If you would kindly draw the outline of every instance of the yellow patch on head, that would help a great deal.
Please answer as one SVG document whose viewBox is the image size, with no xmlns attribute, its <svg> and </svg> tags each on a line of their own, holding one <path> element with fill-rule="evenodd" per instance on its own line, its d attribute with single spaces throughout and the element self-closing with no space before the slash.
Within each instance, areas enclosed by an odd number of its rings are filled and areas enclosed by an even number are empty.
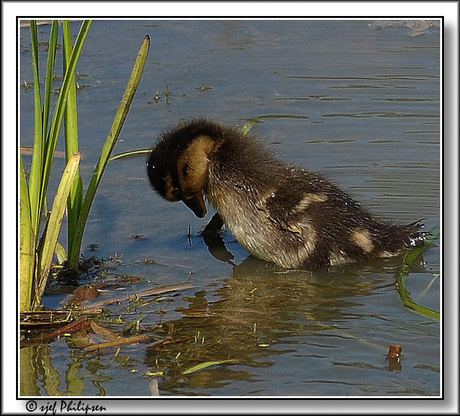
<svg viewBox="0 0 460 416">
<path fill-rule="evenodd" d="M 177 197 L 174 195 L 173 194 L 173 190 L 174 188 L 172 178 L 170 174 L 168 173 L 165 178 L 165 195 L 168 200 L 173 201 L 177 201 Z"/>
<path fill-rule="evenodd" d="M 368 230 L 360 229 L 356 229 L 356 230 L 352 232 L 350 236 L 350 240 L 364 251 L 364 252 L 369 253 L 373 251 L 374 247 L 374 243 L 372 242 L 372 238 L 369 231 Z"/>
<path fill-rule="evenodd" d="M 209 160 L 208 157 L 215 147 L 215 143 L 209 136 L 197 136 L 191 143 L 180 157 L 177 164 L 179 181 L 180 181 L 183 193 L 186 196 L 192 195 L 203 190 L 205 183 Z"/>
</svg>

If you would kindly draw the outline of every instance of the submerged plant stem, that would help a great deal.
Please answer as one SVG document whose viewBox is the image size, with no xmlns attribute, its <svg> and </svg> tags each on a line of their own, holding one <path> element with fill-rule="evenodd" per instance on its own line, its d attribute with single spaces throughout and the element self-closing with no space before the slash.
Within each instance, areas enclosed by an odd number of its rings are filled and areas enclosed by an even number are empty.
<svg viewBox="0 0 460 416">
<path fill-rule="evenodd" d="M 424 244 L 422 247 L 418 247 L 407 253 L 404 257 L 403 262 L 396 276 L 396 288 L 404 305 L 410 310 L 419 315 L 434 320 L 440 320 L 440 313 L 419 305 L 413 301 L 406 287 L 405 282 L 409 274 L 410 268 L 412 264 L 423 252 L 430 244 L 433 240 L 439 236 L 439 225 L 431 231 L 430 236 L 426 239 Z"/>
</svg>

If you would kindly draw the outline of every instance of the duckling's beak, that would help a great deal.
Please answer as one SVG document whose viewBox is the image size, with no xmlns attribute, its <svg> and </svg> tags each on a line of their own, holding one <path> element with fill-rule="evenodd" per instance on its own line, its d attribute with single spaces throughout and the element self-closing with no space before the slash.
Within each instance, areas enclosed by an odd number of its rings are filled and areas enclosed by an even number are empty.
<svg viewBox="0 0 460 416">
<path fill-rule="evenodd" d="M 203 218 L 204 217 L 206 213 L 206 209 L 204 200 L 202 192 L 201 191 L 194 194 L 189 198 L 185 198 L 182 200 L 189 209 L 193 211 L 195 215 L 199 218 Z"/>
</svg>

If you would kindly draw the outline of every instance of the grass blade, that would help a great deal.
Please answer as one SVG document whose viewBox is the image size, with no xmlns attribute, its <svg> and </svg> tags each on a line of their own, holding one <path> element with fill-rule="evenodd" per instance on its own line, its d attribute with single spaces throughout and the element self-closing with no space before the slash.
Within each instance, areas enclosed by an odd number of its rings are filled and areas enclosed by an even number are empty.
<svg viewBox="0 0 460 416">
<path fill-rule="evenodd" d="M 34 85 L 34 148 L 30 175 L 29 190 L 30 206 L 31 224 L 35 239 L 37 238 L 39 230 L 40 206 L 40 196 L 42 180 L 42 175 L 44 151 L 44 145 L 45 147 L 43 132 L 41 99 L 39 79 L 38 41 L 36 22 L 32 20 L 30 23 L 32 49 L 33 61 Z"/>
<path fill-rule="evenodd" d="M 63 246 L 58 242 L 56 245 L 55 252 L 55 253 L 57 257 L 58 264 L 61 265 L 66 261 L 67 261 L 67 252 Z"/>
<path fill-rule="evenodd" d="M 238 360 L 232 359 L 227 359 L 229 360 L 215 361 L 210 361 L 202 363 L 201 363 L 186 370 L 182 373 L 184 375 L 191 374 L 198 371 L 202 370 L 211 366 L 224 364 L 227 363 L 233 363 L 237 361 Z"/>
<path fill-rule="evenodd" d="M 52 24 L 49 43 L 48 48 L 48 54 L 47 69 L 45 83 L 45 91 L 43 113 L 43 138 L 47 137 L 48 128 L 50 111 L 51 103 L 51 97 L 54 74 L 55 62 L 57 46 L 58 34 L 58 28 L 59 26 L 58 21 L 54 20 Z"/>
<path fill-rule="evenodd" d="M 41 300 L 48 278 L 58 238 L 63 220 L 65 210 L 68 196 L 78 168 L 80 160 L 80 154 L 78 153 L 72 156 L 67 165 L 61 179 L 53 204 L 48 224 L 44 238 L 42 247 L 38 254 L 39 255 L 38 282 L 38 290 L 36 296 L 36 300 Z"/>
<path fill-rule="evenodd" d="M 34 157 L 31 174 L 30 194 L 31 206 L 31 211 L 35 241 L 37 241 L 40 230 L 40 218 L 43 207 L 43 199 L 44 191 L 43 172 L 45 161 L 44 159 L 48 143 L 46 142 L 51 100 L 52 81 L 54 73 L 55 59 L 57 44 L 58 22 L 54 21 L 52 25 L 48 47 L 48 56 L 47 71 L 45 85 L 45 96 L 42 110 L 40 99 L 40 92 L 38 58 L 38 42 L 36 26 L 36 22 L 31 25 L 32 41 L 34 57 L 34 82 L 35 104 L 35 128 Z"/>
<path fill-rule="evenodd" d="M 243 134 L 243 135 L 247 135 L 253 127 L 258 121 L 254 119 L 250 119 L 246 125 L 242 126 L 241 130 Z"/>
<path fill-rule="evenodd" d="M 33 280 L 35 262 L 34 241 L 30 207 L 29 192 L 27 185 L 23 164 L 22 157 L 20 157 L 20 311 L 22 312 L 30 309 L 31 307 Z"/>
<path fill-rule="evenodd" d="M 80 31 L 78 36 L 64 77 L 63 82 L 58 98 L 53 118 L 48 137 L 45 156 L 43 175 L 43 183 L 41 192 L 40 203 L 44 204 L 45 197 L 48 184 L 57 141 L 62 121 L 64 114 L 65 104 L 70 86 L 72 75 L 75 71 L 78 60 L 82 50 L 83 45 L 90 27 L 92 21 L 84 21 L 81 26 Z"/>
<path fill-rule="evenodd" d="M 95 169 L 84 199 L 81 209 L 74 235 L 74 240 L 72 243 L 72 249 L 69 253 L 69 268 L 72 270 L 77 270 L 82 239 L 84 230 L 94 197 L 111 154 L 120 133 L 141 78 L 149 50 L 150 44 L 150 39 L 147 35 L 143 41 L 134 66 L 132 73 L 110 131 Z"/>
<path fill-rule="evenodd" d="M 72 71 L 70 75 L 70 85 L 65 107 L 64 121 L 65 131 L 66 159 L 68 163 L 73 154 L 79 152 L 78 131 L 78 124 L 76 94 L 75 75 Z M 70 252 L 73 239 L 74 232 L 78 218 L 83 199 L 83 190 L 82 181 L 78 170 L 77 169 L 76 177 L 70 191 L 67 207 L 68 207 L 68 249 Z M 69 65 L 71 56 L 73 50 L 72 45 L 72 37 L 69 20 L 63 21 L 63 63 L 64 73 Z"/>
<path fill-rule="evenodd" d="M 112 161 L 117 160 L 122 158 L 133 157 L 141 155 L 145 155 L 150 153 L 152 152 L 152 148 L 148 148 L 146 149 L 140 149 L 126 152 L 117 154 L 109 158 L 109 161 Z"/>
</svg>

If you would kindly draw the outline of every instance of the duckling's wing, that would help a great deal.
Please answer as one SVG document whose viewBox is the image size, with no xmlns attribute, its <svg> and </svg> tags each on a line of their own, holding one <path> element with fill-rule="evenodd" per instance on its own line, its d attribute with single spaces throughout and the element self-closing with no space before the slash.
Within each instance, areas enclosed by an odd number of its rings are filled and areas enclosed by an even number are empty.
<svg viewBox="0 0 460 416">
<path fill-rule="evenodd" d="M 290 232 L 299 233 L 299 229 L 311 223 L 317 215 L 329 201 L 331 193 L 331 184 L 319 176 L 313 173 L 294 168 L 288 168 L 285 173 L 284 177 L 277 183 L 276 189 L 266 201 L 265 208 L 271 221 L 280 228 Z"/>
</svg>

